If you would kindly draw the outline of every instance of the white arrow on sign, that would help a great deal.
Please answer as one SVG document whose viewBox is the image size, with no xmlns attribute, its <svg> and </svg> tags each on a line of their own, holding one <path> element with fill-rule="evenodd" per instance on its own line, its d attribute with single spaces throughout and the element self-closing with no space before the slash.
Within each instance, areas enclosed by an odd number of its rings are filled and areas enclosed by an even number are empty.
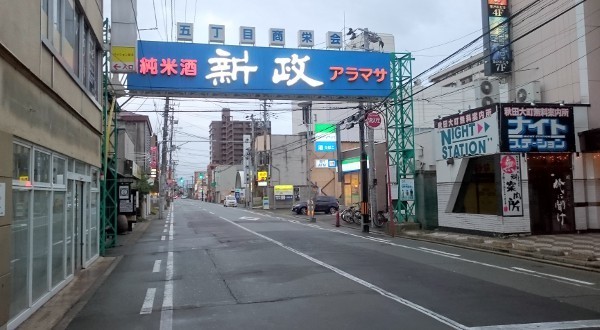
<svg viewBox="0 0 600 330">
<path fill-rule="evenodd" d="M 238 218 L 241 220 L 248 220 L 252 221 L 259 220 L 259 218 L 255 217 L 247 217 L 246 216 Z"/>
</svg>

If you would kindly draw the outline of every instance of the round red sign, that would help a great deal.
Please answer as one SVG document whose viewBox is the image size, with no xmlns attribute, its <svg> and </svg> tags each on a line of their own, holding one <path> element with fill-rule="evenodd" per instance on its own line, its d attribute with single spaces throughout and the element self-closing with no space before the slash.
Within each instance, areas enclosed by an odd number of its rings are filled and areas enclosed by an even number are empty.
<svg viewBox="0 0 600 330">
<path fill-rule="evenodd" d="M 365 121 L 366 125 L 370 128 L 377 128 L 381 123 L 382 119 L 379 113 L 374 111 L 370 111 L 366 116 Z"/>
</svg>

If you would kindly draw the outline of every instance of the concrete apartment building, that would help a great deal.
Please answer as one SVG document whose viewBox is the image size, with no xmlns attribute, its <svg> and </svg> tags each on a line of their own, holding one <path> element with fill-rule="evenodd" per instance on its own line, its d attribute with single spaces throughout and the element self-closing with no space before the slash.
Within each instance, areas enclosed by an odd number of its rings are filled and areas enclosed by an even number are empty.
<svg viewBox="0 0 600 330">
<path fill-rule="evenodd" d="M 80 270 L 91 264 L 98 256 L 99 189 L 100 145 L 102 130 L 101 63 L 103 27 L 103 2 L 99 0 L 44 0 L 40 1 L 0 1 L 0 152 L 0 284 L 0 328 L 13 329 L 74 278 Z"/>
<path fill-rule="evenodd" d="M 232 120 L 231 110 L 225 107 L 222 111 L 222 121 L 212 121 L 209 127 L 210 146 L 211 164 L 220 165 L 225 165 L 242 164 L 243 158 L 243 136 L 252 134 L 252 126 L 254 122 L 254 132 L 255 136 L 264 135 L 265 131 L 263 122 L 257 119 L 253 121 L 248 120 L 244 121 Z M 270 134 L 270 121 L 267 121 L 267 125 L 266 134 Z"/>
</svg>

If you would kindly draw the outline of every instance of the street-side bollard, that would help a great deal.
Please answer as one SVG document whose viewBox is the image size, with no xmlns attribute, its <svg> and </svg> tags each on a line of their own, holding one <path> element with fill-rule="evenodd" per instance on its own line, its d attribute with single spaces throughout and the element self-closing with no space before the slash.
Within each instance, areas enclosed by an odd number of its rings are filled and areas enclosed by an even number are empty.
<svg viewBox="0 0 600 330">
<path fill-rule="evenodd" d="M 340 216 L 339 209 L 336 213 L 336 221 L 335 225 L 336 227 L 340 227 Z"/>
<path fill-rule="evenodd" d="M 309 221 L 314 223 L 315 221 L 316 223 L 316 219 L 314 215 L 314 211 L 315 207 L 314 202 L 313 200 L 308 200 L 307 205 L 307 214 L 309 217 Z"/>
</svg>

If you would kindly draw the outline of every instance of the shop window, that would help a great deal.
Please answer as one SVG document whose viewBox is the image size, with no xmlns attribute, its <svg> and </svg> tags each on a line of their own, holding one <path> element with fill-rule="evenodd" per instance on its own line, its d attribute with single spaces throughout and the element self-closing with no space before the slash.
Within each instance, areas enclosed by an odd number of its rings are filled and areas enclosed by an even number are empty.
<svg viewBox="0 0 600 330">
<path fill-rule="evenodd" d="M 87 175 L 87 171 L 86 164 L 82 162 L 78 161 L 75 161 L 75 173 L 85 175 Z"/>
<path fill-rule="evenodd" d="M 50 183 L 50 169 L 51 161 L 50 163 L 51 157 L 50 155 L 51 154 L 37 150 L 35 151 L 34 176 L 34 183 Z"/>
<path fill-rule="evenodd" d="M 65 270 L 64 266 L 65 256 L 65 218 L 66 220 L 65 204 L 66 192 L 54 192 L 52 215 L 52 260 L 51 266 L 52 270 L 52 287 L 54 287 L 60 283 L 65 277 Z"/>
<path fill-rule="evenodd" d="M 13 179 L 21 182 L 25 182 L 30 181 L 30 158 L 31 148 L 18 144 L 13 144 Z"/>
<path fill-rule="evenodd" d="M 13 190 L 13 222 L 11 228 L 11 247 L 10 251 L 11 255 L 10 269 L 11 273 L 11 289 L 10 318 L 14 317 L 29 307 L 29 289 L 28 285 L 29 281 L 28 268 L 29 270 L 29 249 L 30 245 L 29 234 L 30 222 L 29 224 L 30 206 L 30 198 L 31 192 L 22 190 Z"/>
<path fill-rule="evenodd" d="M 496 156 L 486 156 L 468 159 L 467 169 L 461 184 L 460 191 L 453 209 L 453 213 L 483 214 L 496 215 L 499 209 L 499 200 L 496 181 Z"/>
<path fill-rule="evenodd" d="M 48 267 L 49 245 L 49 220 L 51 191 L 34 191 L 33 214 L 33 218 L 32 227 L 33 231 L 32 258 L 32 302 L 36 301 L 49 291 L 48 280 Z"/>
<path fill-rule="evenodd" d="M 65 185 L 66 173 L 66 160 L 58 157 L 54 157 L 53 160 L 53 179 L 52 183 L 56 185 L 60 185 L 64 186 Z"/>
</svg>

